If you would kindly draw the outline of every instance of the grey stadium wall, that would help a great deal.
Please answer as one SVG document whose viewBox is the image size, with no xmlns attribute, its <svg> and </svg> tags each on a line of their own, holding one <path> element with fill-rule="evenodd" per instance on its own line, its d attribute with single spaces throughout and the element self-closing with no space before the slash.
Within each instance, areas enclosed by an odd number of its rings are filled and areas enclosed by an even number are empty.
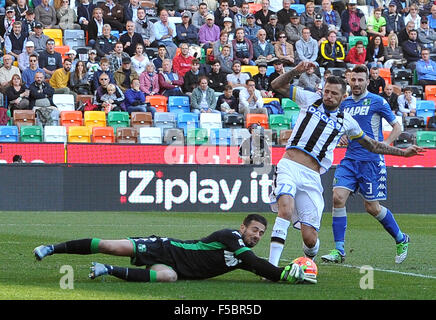
<svg viewBox="0 0 436 320">
<path fill-rule="evenodd" d="M 272 174 L 258 173 L 259 168 L 247 166 L 207 165 L 61 165 L 39 164 L 6 164 L 0 166 L 1 175 L 0 184 L 1 191 L 0 210 L 5 211 L 172 211 L 195 212 L 269 212 L 269 196 Z M 402 168 L 388 167 L 388 199 L 382 203 L 396 213 L 419 213 L 432 214 L 436 213 L 436 207 L 433 201 L 435 194 L 436 169 L 432 168 Z M 331 212 L 332 204 L 331 190 L 334 172 L 333 168 L 322 176 L 325 202 L 325 212 Z M 351 198 L 347 206 L 348 212 L 364 212 L 361 197 L 357 195 Z"/>
</svg>

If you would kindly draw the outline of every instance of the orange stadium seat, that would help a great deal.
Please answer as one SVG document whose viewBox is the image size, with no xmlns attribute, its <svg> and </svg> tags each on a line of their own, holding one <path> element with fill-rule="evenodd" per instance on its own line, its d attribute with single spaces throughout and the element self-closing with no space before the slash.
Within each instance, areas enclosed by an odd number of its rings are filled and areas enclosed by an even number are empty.
<svg viewBox="0 0 436 320">
<path fill-rule="evenodd" d="M 168 97 L 161 95 L 154 95 L 152 96 L 146 96 L 146 102 L 150 103 L 151 106 L 155 107 L 157 112 L 167 112 Z"/>
<path fill-rule="evenodd" d="M 60 125 L 67 127 L 67 134 L 68 132 L 69 127 L 74 126 L 82 126 L 83 124 L 82 112 L 80 111 L 61 111 L 60 116 Z"/>
<path fill-rule="evenodd" d="M 265 129 L 269 129 L 268 116 L 264 114 L 258 114 L 248 113 L 246 116 L 246 127 L 248 128 L 250 125 L 255 123 L 260 125 Z"/>
<path fill-rule="evenodd" d="M 262 9 L 262 4 L 260 3 L 249 3 L 249 13 L 254 14 L 258 11 Z"/>
<path fill-rule="evenodd" d="M 67 45 L 63 45 L 61 46 L 55 46 L 55 51 L 61 54 L 63 61 L 66 57 L 67 58 L 66 54 L 70 49 L 71 48 Z"/>
<path fill-rule="evenodd" d="M 425 100 L 427 100 L 436 101 L 436 85 L 426 85 L 425 88 Z"/>
<path fill-rule="evenodd" d="M 392 84 L 391 73 L 390 69 L 386 68 L 380 68 L 379 71 L 379 76 L 383 78 L 385 80 L 386 84 Z"/>
<path fill-rule="evenodd" d="M 115 141 L 114 127 L 93 127 L 92 130 L 92 134 L 91 141 L 94 143 L 114 143 Z"/>
</svg>

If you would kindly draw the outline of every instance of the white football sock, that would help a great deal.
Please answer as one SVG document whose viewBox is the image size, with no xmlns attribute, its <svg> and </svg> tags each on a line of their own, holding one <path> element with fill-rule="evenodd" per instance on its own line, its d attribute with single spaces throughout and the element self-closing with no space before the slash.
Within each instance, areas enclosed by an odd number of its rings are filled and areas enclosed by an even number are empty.
<svg viewBox="0 0 436 320">
<path fill-rule="evenodd" d="M 271 238 L 270 251 L 269 262 L 277 267 L 284 247 L 284 245 L 287 235 L 287 231 L 290 225 L 290 221 L 279 217 L 277 217 L 272 231 Z"/>
</svg>

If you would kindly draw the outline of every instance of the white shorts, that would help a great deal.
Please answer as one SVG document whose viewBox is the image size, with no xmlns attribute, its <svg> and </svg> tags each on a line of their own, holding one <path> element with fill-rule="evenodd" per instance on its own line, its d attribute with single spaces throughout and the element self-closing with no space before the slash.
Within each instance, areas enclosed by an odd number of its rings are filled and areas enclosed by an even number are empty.
<svg viewBox="0 0 436 320">
<path fill-rule="evenodd" d="M 310 169 L 305 166 L 288 159 L 282 158 L 277 165 L 273 191 L 270 196 L 272 211 L 278 212 L 278 200 L 281 195 L 289 195 L 295 200 L 295 208 L 291 215 L 291 221 L 295 229 L 301 229 L 301 223 L 314 227 L 318 231 L 320 227 L 321 219 L 324 206 L 323 191 L 320 174 Z"/>
</svg>

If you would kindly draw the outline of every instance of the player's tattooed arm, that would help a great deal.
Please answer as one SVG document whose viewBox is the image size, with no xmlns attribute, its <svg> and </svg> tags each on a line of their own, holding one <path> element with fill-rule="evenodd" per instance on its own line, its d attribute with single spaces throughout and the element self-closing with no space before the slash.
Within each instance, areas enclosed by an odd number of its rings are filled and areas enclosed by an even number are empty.
<svg viewBox="0 0 436 320">
<path fill-rule="evenodd" d="M 393 155 L 398 156 L 409 157 L 417 155 L 423 155 L 419 153 L 424 151 L 423 149 L 414 145 L 404 149 L 397 148 L 375 140 L 368 137 L 369 136 L 365 136 L 357 141 L 361 144 L 361 145 L 368 150 L 374 153 L 388 155 Z"/>
<path fill-rule="evenodd" d="M 304 72 L 312 66 L 316 66 L 311 62 L 305 61 L 304 62 L 300 62 L 296 67 L 273 80 L 271 84 L 272 88 L 284 96 L 288 96 L 289 94 L 290 84 L 292 80 L 296 77 L 297 77 L 302 73 Z"/>
</svg>

